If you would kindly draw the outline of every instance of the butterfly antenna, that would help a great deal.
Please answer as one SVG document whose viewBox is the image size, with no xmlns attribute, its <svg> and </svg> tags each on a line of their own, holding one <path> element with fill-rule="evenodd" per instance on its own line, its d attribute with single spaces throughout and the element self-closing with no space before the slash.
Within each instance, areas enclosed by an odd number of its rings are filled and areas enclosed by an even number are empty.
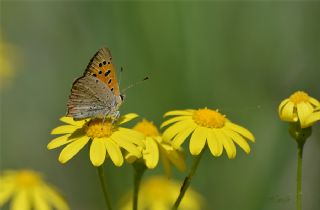
<svg viewBox="0 0 320 210">
<path fill-rule="evenodd" d="M 135 86 L 140 84 L 146 80 L 150 79 L 148 78 L 150 77 L 146 77 L 142 79 L 142 80 L 132 84 L 127 87 L 121 91 L 121 93 L 125 93 L 128 89 L 130 89 Z"/>
</svg>

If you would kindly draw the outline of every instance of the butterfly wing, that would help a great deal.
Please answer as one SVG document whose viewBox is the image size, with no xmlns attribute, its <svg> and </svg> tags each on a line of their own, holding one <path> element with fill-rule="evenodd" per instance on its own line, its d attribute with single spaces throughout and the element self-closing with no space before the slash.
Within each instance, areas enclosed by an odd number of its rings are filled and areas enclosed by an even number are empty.
<svg viewBox="0 0 320 210">
<path fill-rule="evenodd" d="M 101 118 L 107 114 L 113 111 L 114 107 L 116 107 L 116 97 L 106 84 L 102 83 L 98 78 L 91 76 L 83 76 L 76 80 L 73 84 L 67 106 L 68 108 L 67 116 L 72 116 L 75 120 L 79 120 L 87 118 L 97 117 Z"/>
<path fill-rule="evenodd" d="M 112 57 L 109 49 L 107 48 L 101 48 L 93 57 L 90 61 L 84 73 L 84 76 L 92 76 L 97 78 L 109 87 L 109 88 L 114 95 L 118 96 L 120 95 L 119 86 L 117 81 L 115 67 L 112 61 Z"/>
</svg>

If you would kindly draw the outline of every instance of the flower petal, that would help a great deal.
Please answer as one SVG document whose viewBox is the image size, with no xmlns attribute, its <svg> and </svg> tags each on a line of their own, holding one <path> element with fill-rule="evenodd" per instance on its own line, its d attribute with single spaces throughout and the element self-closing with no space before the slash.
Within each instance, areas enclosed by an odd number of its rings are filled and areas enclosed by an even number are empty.
<svg viewBox="0 0 320 210">
<path fill-rule="evenodd" d="M 150 137 L 147 137 L 146 140 L 146 147 L 144 151 L 143 152 L 143 159 L 145 160 L 146 166 L 150 169 L 154 168 L 157 166 L 159 159 L 159 151 L 157 143 Z"/>
<path fill-rule="evenodd" d="M 69 210 L 69 208 L 67 204 L 64 199 L 60 196 L 58 192 L 57 192 L 52 188 L 48 186 L 43 186 L 43 188 L 44 192 L 47 197 L 47 200 L 50 201 L 50 202 L 55 209 L 60 210 Z"/>
<path fill-rule="evenodd" d="M 226 151 L 228 158 L 231 159 L 235 158 L 236 154 L 236 148 L 233 142 L 230 138 L 231 137 L 229 137 L 225 135 L 224 134 L 221 130 L 216 130 L 215 135 L 216 133 L 217 138 L 219 138 L 223 145 Z"/>
<path fill-rule="evenodd" d="M 319 112 L 315 112 L 309 115 L 306 120 L 304 124 L 305 127 L 302 126 L 302 128 L 309 127 L 313 125 L 316 121 L 320 121 L 320 112 L 318 111 Z"/>
<path fill-rule="evenodd" d="M 67 134 L 72 133 L 78 129 L 79 129 L 79 127 L 71 125 L 63 125 L 58 127 L 57 127 L 52 130 L 51 133 L 52 134 Z"/>
<path fill-rule="evenodd" d="M 170 140 L 180 132 L 181 132 L 187 128 L 193 125 L 195 125 L 195 124 L 191 119 L 189 120 L 181 121 L 174 124 L 166 129 L 163 133 L 163 139 L 166 141 Z"/>
<path fill-rule="evenodd" d="M 313 112 L 313 108 L 311 104 L 307 103 L 300 103 L 297 105 L 297 109 L 298 117 L 300 121 L 301 126 L 304 127 L 305 127 L 305 122 L 308 116 Z"/>
<path fill-rule="evenodd" d="M 167 112 L 164 114 L 164 117 L 168 116 L 177 115 L 192 115 L 194 110 L 175 110 Z"/>
<path fill-rule="evenodd" d="M 316 107 L 320 107 L 320 102 L 316 99 L 311 97 L 310 96 L 309 101 L 312 105 Z"/>
<path fill-rule="evenodd" d="M 238 133 L 243 136 L 249 140 L 253 142 L 255 142 L 255 139 L 253 135 L 250 131 L 245 128 L 231 122 L 227 122 L 227 124 L 225 126 L 231 130 L 232 130 Z"/>
<path fill-rule="evenodd" d="M 200 153 L 203 149 L 206 143 L 207 136 L 207 132 L 206 128 L 200 126 L 196 128 L 193 133 L 190 140 L 189 147 L 190 152 L 192 155 L 196 155 L 200 154 Z"/>
<path fill-rule="evenodd" d="M 27 210 L 31 209 L 30 203 L 28 197 L 29 196 L 27 190 L 24 190 L 22 189 L 18 191 L 14 197 L 13 195 L 13 199 L 12 201 L 10 210 Z"/>
<path fill-rule="evenodd" d="M 135 157 L 140 158 L 142 156 L 141 152 L 138 147 L 140 147 L 133 144 L 133 143 L 129 141 L 125 138 L 118 137 L 120 136 L 118 135 L 112 135 L 110 138 L 115 142 L 122 148 L 129 152 L 132 155 L 137 156 Z"/>
<path fill-rule="evenodd" d="M 125 156 L 126 161 L 130 164 L 131 164 L 137 160 L 138 158 L 134 155 L 130 153 L 127 153 Z"/>
<path fill-rule="evenodd" d="M 170 119 L 167 120 L 161 124 L 160 128 L 162 128 L 166 126 L 175 122 L 185 120 L 192 119 L 191 116 L 177 116 L 179 117 L 174 117 Z"/>
<path fill-rule="evenodd" d="M 167 176 L 167 177 L 171 177 L 172 175 L 171 165 L 169 160 L 167 156 L 163 155 L 160 155 L 162 162 L 165 173 Z"/>
<path fill-rule="evenodd" d="M 32 196 L 34 207 L 35 210 L 49 210 L 51 209 L 48 203 L 45 198 L 45 194 L 44 193 L 40 187 L 34 187 L 32 191 Z"/>
<path fill-rule="evenodd" d="M 0 197 L 0 206 L 1 206 L 9 200 L 9 198 L 13 195 L 15 188 L 14 184 L 12 182 L 7 184 L 4 184 L 4 181 L 2 177 L 1 176 L 0 186 L 1 184 Z"/>
<path fill-rule="evenodd" d="M 72 135 L 71 134 L 67 134 L 62 136 L 61 136 L 54 139 L 50 141 L 48 145 L 47 144 L 47 149 L 53 149 L 69 143 L 77 139 L 77 138 L 70 139 L 68 138 Z"/>
<path fill-rule="evenodd" d="M 181 171 L 185 171 L 187 167 L 185 161 L 185 157 L 183 152 L 177 149 L 171 148 L 173 149 L 167 150 L 166 149 L 167 156 L 171 163 Z"/>
<path fill-rule="evenodd" d="M 86 120 L 81 120 L 77 121 L 73 120 L 73 119 L 72 117 L 68 117 L 64 116 L 65 117 L 61 117 L 60 120 L 61 121 L 67 124 L 73 125 L 75 126 L 82 127 L 86 122 Z"/>
<path fill-rule="evenodd" d="M 118 128 L 118 131 L 117 131 L 112 134 L 112 138 L 122 139 L 126 139 L 126 141 L 130 142 L 139 146 L 144 147 L 143 138 L 144 140 L 144 135 L 141 133 L 131 129 L 125 128 Z"/>
<path fill-rule="evenodd" d="M 110 157 L 112 161 L 116 166 L 120 167 L 123 163 L 123 157 L 120 149 L 118 145 L 110 138 L 105 138 L 105 141 L 104 141 L 106 149 L 107 149 L 108 154 Z"/>
<path fill-rule="evenodd" d="M 222 130 L 226 136 L 228 136 L 244 150 L 247 154 L 250 153 L 250 147 L 246 140 L 242 136 L 235 132 L 229 129 L 224 129 Z"/>
<path fill-rule="evenodd" d="M 74 156 L 87 144 L 90 138 L 91 137 L 85 136 L 84 136 L 80 138 L 67 145 L 61 152 L 59 156 L 59 160 L 61 163 L 65 163 L 71 159 Z"/>
<path fill-rule="evenodd" d="M 174 148 L 179 149 L 180 147 L 183 143 L 188 137 L 196 128 L 198 126 L 194 125 L 192 126 L 190 126 L 186 128 L 175 136 L 171 143 Z"/>
<path fill-rule="evenodd" d="M 296 120 L 294 116 L 294 104 L 292 102 L 288 102 L 282 109 L 281 114 L 280 112 L 280 117 L 282 120 L 291 122 Z"/>
<path fill-rule="evenodd" d="M 134 119 L 134 118 L 138 118 L 136 117 L 140 116 L 135 113 L 129 113 L 127 114 L 122 116 L 118 119 L 117 123 L 118 125 L 123 124 Z"/>
<path fill-rule="evenodd" d="M 104 138 L 94 138 L 92 141 L 90 148 L 90 159 L 92 164 L 97 167 L 103 164 L 104 161 L 106 156 L 106 149 L 104 141 L 107 140 Z"/>
<path fill-rule="evenodd" d="M 221 141 L 217 136 L 215 129 L 210 129 L 209 128 L 207 136 L 208 135 L 207 139 L 209 148 L 213 156 L 217 157 L 221 156 L 221 155 L 223 151 L 223 145 Z"/>
<path fill-rule="evenodd" d="M 280 104 L 278 108 L 278 113 L 280 117 L 284 106 L 289 102 L 289 99 L 284 99 L 286 100 L 283 100 Z"/>
</svg>

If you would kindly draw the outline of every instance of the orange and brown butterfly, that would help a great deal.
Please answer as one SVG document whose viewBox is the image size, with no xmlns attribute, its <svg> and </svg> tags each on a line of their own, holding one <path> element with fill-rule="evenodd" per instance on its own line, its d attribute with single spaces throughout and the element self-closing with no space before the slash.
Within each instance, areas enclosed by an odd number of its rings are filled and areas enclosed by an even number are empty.
<svg viewBox="0 0 320 210">
<path fill-rule="evenodd" d="M 93 57 L 90 61 L 83 75 L 77 79 L 73 84 L 67 105 L 68 109 L 67 116 L 73 117 L 74 120 L 81 120 L 87 118 L 104 118 L 108 116 L 116 118 L 120 115 L 118 110 L 123 100 L 123 95 L 120 94 L 119 86 L 117 81 L 115 67 L 112 61 L 112 57 L 109 48 L 101 48 Z"/>
</svg>

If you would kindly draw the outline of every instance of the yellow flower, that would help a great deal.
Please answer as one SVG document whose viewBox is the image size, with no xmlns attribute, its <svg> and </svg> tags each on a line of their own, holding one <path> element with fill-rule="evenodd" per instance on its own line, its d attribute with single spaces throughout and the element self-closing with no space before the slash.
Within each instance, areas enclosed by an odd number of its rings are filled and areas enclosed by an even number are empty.
<svg viewBox="0 0 320 210">
<path fill-rule="evenodd" d="M 236 148 L 234 143 L 238 144 L 246 153 L 250 153 L 250 148 L 246 140 L 254 141 L 254 136 L 246 129 L 229 121 L 225 116 L 214 110 L 203 108 L 205 109 L 191 110 L 193 109 L 185 110 L 168 111 L 164 116 L 175 116 L 162 123 L 161 128 L 173 124 L 165 130 L 163 134 L 164 139 L 168 139 L 172 141 L 172 145 L 176 148 L 180 147 L 190 134 L 191 136 L 189 146 L 190 153 L 193 155 L 199 155 L 206 145 L 207 142 L 212 155 L 217 157 L 221 155 L 224 147 L 229 159 L 236 157 Z"/>
<path fill-rule="evenodd" d="M 12 201 L 10 206 L 10 210 L 48 210 L 52 209 L 61 210 L 68 210 L 69 208 L 64 200 L 53 187 L 46 183 L 38 173 L 30 170 L 22 170 L 18 171 L 6 171 L 1 174 L 0 179 L 0 207 L 4 205 L 11 197 Z"/>
<path fill-rule="evenodd" d="M 107 155 L 117 167 L 123 165 L 123 155 L 120 148 L 122 148 L 137 157 L 141 157 L 141 153 L 137 146 L 142 146 L 143 135 L 136 131 L 118 126 L 119 125 L 129 121 L 137 117 L 138 115 L 132 113 L 123 116 L 114 124 L 111 119 L 106 119 L 103 123 L 101 119 L 96 119 L 75 121 L 70 117 L 63 117 L 59 120 L 68 124 L 60 126 L 52 130 L 51 134 L 63 134 L 63 135 L 52 140 L 47 146 L 48 149 L 53 149 L 66 144 L 68 145 L 60 152 L 59 161 L 64 164 L 74 156 L 90 141 L 90 160 L 94 166 L 98 166 L 102 165 Z"/>
<path fill-rule="evenodd" d="M 279 115 L 281 120 L 291 122 L 299 122 L 302 129 L 303 128 L 310 127 L 311 125 L 309 120 L 307 123 L 307 118 L 308 118 L 310 114 L 314 112 L 315 108 L 320 106 L 320 104 L 318 100 L 309 96 L 308 94 L 302 91 L 298 91 L 294 93 L 289 97 L 281 102 L 278 109 Z"/>
<path fill-rule="evenodd" d="M 179 170 L 184 171 L 186 167 L 184 156 L 181 148 L 173 148 L 170 142 L 164 141 L 156 126 L 151 122 L 146 120 L 142 120 L 142 121 L 136 124 L 132 129 L 144 134 L 144 146 L 140 148 L 142 152 L 142 159 L 147 167 L 151 169 L 156 167 L 158 163 L 160 157 L 161 158 L 167 175 L 170 176 L 171 174 L 171 164 L 175 165 Z M 127 160 L 132 163 L 138 158 L 129 153 L 126 157 Z"/>
<path fill-rule="evenodd" d="M 179 183 L 175 181 L 170 180 L 166 177 L 157 176 L 155 177 L 151 177 L 142 183 L 139 194 L 138 210 L 170 210 L 175 201 L 178 196 L 181 187 Z M 184 197 L 180 205 L 179 209 L 188 210 L 199 210 L 204 208 L 204 201 L 201 195 L 189 188 Z M 132 210 L 132 200 L 129 198 L 132 197 L 128 194 L 122 201 L 120 205 L 120 210 Z"/>
</svg>

